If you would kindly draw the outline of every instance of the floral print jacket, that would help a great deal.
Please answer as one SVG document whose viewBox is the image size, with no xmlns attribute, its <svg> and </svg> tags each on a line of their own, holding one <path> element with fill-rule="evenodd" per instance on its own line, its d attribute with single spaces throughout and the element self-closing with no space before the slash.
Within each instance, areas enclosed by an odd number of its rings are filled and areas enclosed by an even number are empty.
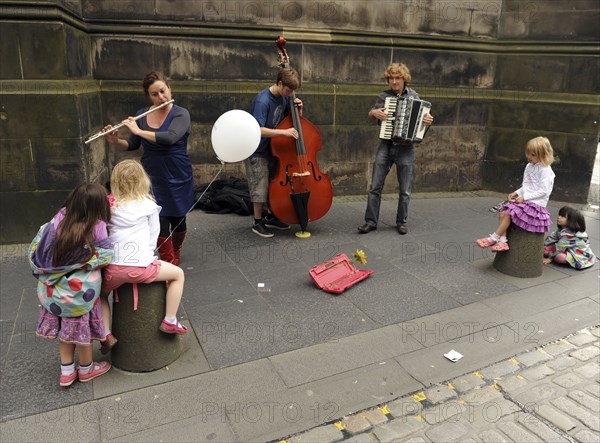
<svg viewBox="0 0 600 443">
<path fill-rule="evenodd" d="M 552 258 L 562 252 L 566 252 L 566 259 L 570 266 L 577 269 L 585 269 L 595 264 L 596 258 L 590 247 L 587 233 L 583 232 L 575 232 L 565 227 L 559 231 L 555 231 L 544 239 L 544 246 L 554 246 L 550 248 L 549 258 Z"/>
<path fill-rule="evenodd" d="M 33 274 L 38 280 L 37 293 L 39 301 L 46 310 L 60 317 L 79 317 L 90 311 L 94 305 L 100 293 L 102 282 L 101 268 L 109 264 L 113 254 L 112 247 L 107 238 L 100 240 L 95 240 L 95 253 L 88 259 L 84 256 L 79 263 L 56 267 L 52 265 L 52 258 L 51 247 L 57 235 L 53 220 L 41 226 L 29 248 L 29 261 Z"/>
</svg>

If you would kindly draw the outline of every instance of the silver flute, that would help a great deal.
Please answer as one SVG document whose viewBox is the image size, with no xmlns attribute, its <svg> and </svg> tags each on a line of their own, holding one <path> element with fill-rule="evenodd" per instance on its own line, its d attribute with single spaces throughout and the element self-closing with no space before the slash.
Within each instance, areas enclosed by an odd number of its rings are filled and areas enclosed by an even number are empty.
<svg viewBox="0 0 600 443">
<path fill-rule="evenodd" d="M 86 140 L 84 144 L 87 144 L 94 140 L 114 131 L 124 126 L 124 123 L 120 123 L 104 131 L 99 132 Z M 133 118 L 134 122 L 135 121 L 164 107 L 174 102 L 174 98 L 168 101 L 139 115 Z"/>
</svg>

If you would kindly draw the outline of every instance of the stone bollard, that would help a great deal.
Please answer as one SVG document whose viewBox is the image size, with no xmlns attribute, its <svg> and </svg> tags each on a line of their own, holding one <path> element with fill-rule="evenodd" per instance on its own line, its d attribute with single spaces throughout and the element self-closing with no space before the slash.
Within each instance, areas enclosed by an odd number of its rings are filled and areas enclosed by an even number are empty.
<svg viewBox="0 0 600 443">
<path fill-rule="evenodd" d="M 150 372 L 164 367 L 176 360 L 182 352 L 182 342 L 177 334 L 167 334 L 158 329 L 165 314 L 166 302 L 166 287 L 165 282 L 156 282 L 148 284 L 138 284 L 138 308 L 134 311 L 133 284 L 125 284 L 118 288 L 118 302 L 113 302 L 113 311 L 111 331 L 118 340 L 117 344 L 111 349 L 111 360 L 113 365 L 122 370 L 132 372 Z"/>
<path fill-rule="evenodd" d="M 507 231 L 507 238 L 510 250 L 502 252 L 497 252 L 492 266 L 497 270 L 503 273 L 514 277 L 525 278 L 530 278 L 542 276 L 543 271 L 543 251 L 545 234 L 528 232 L 511 223 Z"/>
</svg>

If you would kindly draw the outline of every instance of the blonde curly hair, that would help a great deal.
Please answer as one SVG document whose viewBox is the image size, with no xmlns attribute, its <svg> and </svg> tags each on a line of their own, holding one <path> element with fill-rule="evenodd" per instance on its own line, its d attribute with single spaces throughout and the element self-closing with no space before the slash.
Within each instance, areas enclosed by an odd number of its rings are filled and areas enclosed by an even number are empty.
<svg viewBox="0 0 600 443">
<path fill-rule="evenodd" d="M 132 159 L 127 159 L 116 164 L 111 174 L 110 185 L 112 193 L 115 199 L 115 206 L 125 202 L 140 200 L 147 198 L 155 200 L 151 193 L 151 182 L 149 177 L 140 162 Z"/>
</svg>

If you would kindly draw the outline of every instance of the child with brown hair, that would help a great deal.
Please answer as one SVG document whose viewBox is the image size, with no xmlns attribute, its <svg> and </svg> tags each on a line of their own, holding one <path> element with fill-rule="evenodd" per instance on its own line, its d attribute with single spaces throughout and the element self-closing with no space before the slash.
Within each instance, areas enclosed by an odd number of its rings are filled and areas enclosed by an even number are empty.
<svg viewBox="0 0 600 443">
<path fill-rule="evenodd" d="M 558 230 L 546 237 L 544 243 L 544 257 L 545 255 L 544 264 L 548 264 L 553 261 L 562 264 L 567 264 L 576 269 L 585 269 L 594 265 L 596 258 L 590 247 L 588 237 L 586 230 L 585 218 L 581 212 L 569 206 L 563 206 L 559 211 L 557 222 Z"/>
<path fill-rule="evenodd" d="M 41 306 L 36 335 L 48 339 L 58 338 L 61 364 L 60 386 L 68 387 L 77 379 L 82 382 L 87 382 L 107 372 L 111 367 L 109 362 L 93 362 L 91 340 L 104 340 L 103 318 L 99 300 L 102 281 L 100 269 L 110 263 L 113 253 L 107 234 L 107 225 L 110 221 L 110 209 L 106 191 L 100 184 L 82 184 L 71 192 L 64 205 L 52 219 L 40 228 L 29 249 L 29 259 L 33 274 L 38 280 L 37 293 Z M 79 368 L 75 368 L 75 351 L 79 360 Z"/>
</svg>

